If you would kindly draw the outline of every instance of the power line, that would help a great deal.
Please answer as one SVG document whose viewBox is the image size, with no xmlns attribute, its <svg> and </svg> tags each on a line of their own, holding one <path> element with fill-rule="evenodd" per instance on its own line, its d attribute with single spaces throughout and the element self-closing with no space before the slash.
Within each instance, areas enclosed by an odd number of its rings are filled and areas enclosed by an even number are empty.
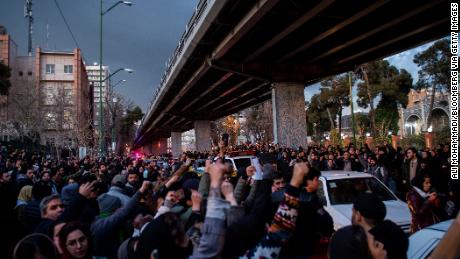
<svg viewBox="0 0 460 259">
<path fill-rule="evenodd" d="M 81 49 L 72 31 L 70 26 L 67 21 L 57 1 L 58 0 L 54 0 L 54 2 L 64 22 L 69 32 L 70 33 L 73 40 L 77 47 L 77 48 Z"/>
</svg>

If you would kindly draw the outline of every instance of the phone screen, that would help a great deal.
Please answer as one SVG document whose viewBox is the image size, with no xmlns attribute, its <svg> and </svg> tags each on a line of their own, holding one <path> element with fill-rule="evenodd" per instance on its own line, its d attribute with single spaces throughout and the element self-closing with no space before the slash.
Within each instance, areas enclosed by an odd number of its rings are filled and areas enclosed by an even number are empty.
<svg viewBox="0 0 460 259">
<path fill-rule="evenodd" d="M 258 158 L 256 157 L 252 157 L 251 159 L 251 163 L 255 168 L 257 173 L 261 175 L 262 175 L 262 168 Z"/>
</svg>

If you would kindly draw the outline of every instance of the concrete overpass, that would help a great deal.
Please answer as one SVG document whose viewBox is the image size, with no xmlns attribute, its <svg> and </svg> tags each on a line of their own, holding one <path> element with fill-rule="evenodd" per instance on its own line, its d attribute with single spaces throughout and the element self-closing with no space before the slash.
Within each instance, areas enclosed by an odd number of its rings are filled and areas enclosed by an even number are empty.
<svg viewBox="0 0 460 259">
<path fill-rule="evenodd" d="M 143 119 L 135 140 L 135 145 L 146 147 L 149 152 L 160 152 L 155 146 L 163 146 L 165 138 L 172 136 L 174 154 L 177 150 L 179 133 L 197 128 L 197 150 L 210 149 L 209 135 L 210 129 L 209 122 L 272 98 L 274 106 L 274 132 L 276 143 L 293 146 L 306 145 L 306 132 L 303 88 L 325 77 L 352 70 L 362 63 L 385 57 L 442 37 L 449 33 L 449 2 L 440 0 L 402 1 L 349 1 L 262 0 L 256 1 L 238 0 L 201 0 L 198 5 L 184 32 L 175 51 L 166 64 L 166 69 L 149 109 Z"/>
</svg>

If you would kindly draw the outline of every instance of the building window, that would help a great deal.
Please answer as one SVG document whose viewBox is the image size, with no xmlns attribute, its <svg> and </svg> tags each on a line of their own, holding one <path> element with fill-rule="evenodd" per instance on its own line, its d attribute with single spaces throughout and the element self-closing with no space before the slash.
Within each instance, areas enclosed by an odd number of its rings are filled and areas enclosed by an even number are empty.
<svg viewBox="0 0 460 259">
<path fill-rule="evenodd" d="M 67 110 L 64 110 L 63 117 L 63 129 L 72 129 L 73 127 L 73 120 L 71 111 Z"/>
<path fill-rule="evenodd" d="M 73 94 L 72 89 L 65 89 L 64 92 L 64 100 L 65 104 L 73 104 L 73 97 L 72 99 Z"/>
<path fill-rule="evenodd" d="M 45 105 L 54 105 L 58 102 L 56 102 L 57 92 L 55 88 L 49 86 L 45 86 L 42 91 L 43 95 L 43 101 Z"/>
<path fill-rule="evenodd" d="M 21 76 L 23 76 L 23 72 L 21 71 L 19 71 L 18 75 Z"/>
<path fill-rule="evenodd" d="M 45 125 L 47 129 L 56 129 L 57 125 L 57 114 L 52 112 L 49 112 L 45 114 Z"/>
<path fill-rule="evenodd" d="M 55 65 L 53 64 L 46 64 L 46 74 L 54 74 L 55 72 Z"/>
<path fill-rule="evenodd" d="M 32 71 L 28 71 L 28 75 L 31 76 L 32 75 Z"/>
<path fill-rule="evenodd" d="M 64 73 L 67 74 L 72 74 L 73 72 L 73 65 L 64 65 Z"/>
</svg>

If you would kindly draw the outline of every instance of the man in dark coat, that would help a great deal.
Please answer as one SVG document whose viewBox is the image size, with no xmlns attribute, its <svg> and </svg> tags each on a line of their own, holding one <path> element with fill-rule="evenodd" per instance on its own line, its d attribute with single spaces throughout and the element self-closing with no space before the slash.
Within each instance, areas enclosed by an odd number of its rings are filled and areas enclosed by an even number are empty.
<svg viewBox="0 0 460 259">
<path fill-rule="evenodd" d="M 322 239 L 326 239 L 330 238 L 333 232 L 333 222 L 331 216 L 325 211 L 317 193 L 318 188 L 321 183 L 318 178 L 319 178 L 321 174 L 318 170 L 311 168 L 309 173 L 306 178 L 306 187 L 301 190 L 300 197 L 300 205 L 298 218 L 296 228 L 292 237 L 288 243 L 282 250 L 280 257 L 282 258 L 305 257 L 322 254 L 320 243 Z M 284 194 L 284 190 L 273 194 L 272 199 L 274 207 L 278 206 L 280 199 Z"/>
</svg>

